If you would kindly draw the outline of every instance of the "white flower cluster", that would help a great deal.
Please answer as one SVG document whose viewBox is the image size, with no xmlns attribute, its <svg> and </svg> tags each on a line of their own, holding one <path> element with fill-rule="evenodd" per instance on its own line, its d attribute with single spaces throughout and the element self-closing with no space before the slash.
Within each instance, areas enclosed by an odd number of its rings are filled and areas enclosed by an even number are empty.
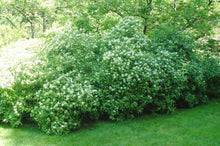
<svg viewBox="0 0 220 146">
<path fill-rule="evenodd" d="M 41 59 L 37 57 L 37 51 L 43 43 L 43 41 L 38 39 L 32 39 L 34 40 L 27 41 L 23 41 L 21 40 L 8 46 L 4 48 L 2 48 L 0 59 L 0 86 L 1 88 L 5 88 L 12 87 L 15 82 L 18 82 L 18 80 L 24 84 L 29 84 L 31 79 L 36 78 L 36 76 L 41 73 L 39 73 L 37 68 L 38 66 L 39 68 L 40 64 L 44 64 Z M 37 50 L 30 50 L 29 47 L 34 48 Z"/>
<path fill-rule="evenodd" d="M 182 77 L 184 73 L 179 71 L 176 61 L 178 57 L 177 53 L 173 53 L 160 49 L 152 51 L 152 47 L 148 44 L 152 42 L 144 36 L 138 33 L 139 21 L 134 24 L 133 18 L 127 18 L 126 20 L 121 22 L 106 35 L 103 40 L 105 45 L 102 49 L 104 51 L 101 63 L 103 67 L 102 73 L 99 73 L 99 95 L 103 111 L 109 115 L 110 119 L 116 120 L 120 120 L 133 115 L 135 113 L 141 113 L 144 108 L 146 108 L 148 103 L 159 100 L 158 103 L 169 104 L 173 105 L 173 98 L 177 92 L 181 92 L 177 89 L 179 81 L 174 81 L 174 79 Z M 174 84 L 176 88 L 172 88 Z"/>
<path fill-rule="evenodd" d="M 137 20 L 134 22 L 132 17 L 119 23 L 119 25 L 111 30 L 110 33 L 106 33 L 106 35 L 103 40 L 106 45 L 101 49 L 105 50 L 103 56 L 101 63 L 103 67 L 102 73 L 99 73 L 99 96 L 101 101 L 103 112 L 109 115 L 110 119 L 115 120 L 120 120 L 130 116 L 132 117 L 133 113 L 141 113 L 146 104 L 152 102 L 152 97 L 149 95 L 147 83 L 150 79 L 152 74 L 151 67 L 150 68 L 151 62 L 155 60 L 153 54 L 147 52 L 149 44 L 149 40 L 145 36 L 138 32 L 139 27 L 141 26 L 140 21 Z"/>
<path fill-rule="evenodd" d="M 72 129 L 74 129 L 78 127 L 82 119 L 82 115 L 90 110 L 94 105 L 98 105 L 97 101 L 94 97 L 96 90 L 92 89 L 92 87 L 87 80 L 86 82 L 80 83 L 80 74 L 75 74 L 75 72 L 68 72 L 67 74 L 63 74 L 59 77 L 51 82 L 49 82 L 43 85 L 43 89 L 39 90 L 36 94 L 36 99 L 38 100 L 38 104 L 34 108 L 31 114 L 45 132 L 57 134 L 61 133 L 65 133 Z"/>
</svg>

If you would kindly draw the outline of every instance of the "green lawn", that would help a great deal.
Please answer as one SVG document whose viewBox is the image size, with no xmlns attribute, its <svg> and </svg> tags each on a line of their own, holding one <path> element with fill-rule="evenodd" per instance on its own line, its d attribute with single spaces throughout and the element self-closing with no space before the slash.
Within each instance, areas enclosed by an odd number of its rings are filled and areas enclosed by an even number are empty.
<svg viewBox="0 0 220 146">
<path fill-rule="evenodd" d="M 114 123 L 116 122 L 99 122 L 92 124 L 84 125 L 80 130 L 73 132 L 68 135 L 64 136 L 50 136 L 45 134 L 38 129 L 27 125 L 22 128 L 16 129 L 8 126 L 2 125 L 0 127 L 0 145 L 12 146 L 23 145 L 21 146 L 32 145 L 42 146 L 55 145 L 60 145 L 64 146 L 73 145 L 116 145 L 122 146 L 123 145 L 172 145 L 197 145 L 199 146 L 204 145 L 208 145 L 212 146 L 216 145 L 220 145 L 220 99 L 212 101 L 207 105 L 204 105 L 191 109 L 178 110 L 178 111 L 171 115 L 148 115 L 140 117 L 134 120 L 127 120 L 129 121 Z"/>
</svg>

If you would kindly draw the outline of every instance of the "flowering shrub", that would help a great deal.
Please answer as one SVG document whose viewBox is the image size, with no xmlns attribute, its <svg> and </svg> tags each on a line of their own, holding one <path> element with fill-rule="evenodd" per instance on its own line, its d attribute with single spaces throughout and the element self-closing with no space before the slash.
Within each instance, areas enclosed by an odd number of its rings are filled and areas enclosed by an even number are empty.
<svg viewBox="0 0 220 146">
<path fill-rule="evenodd" d="M 75 73 L 74 72 L 70 72 L 62 75 L 56 79 L 43 85 L 43 88 L 36 93 L 36 97 L 37 103 L 32 111 L 31 115 L 38 124 L 46 133 L 53 134 L 64 134 L 70 131 L 70 130 L 78 128 L 82 120 L 85 116 L 89 116 L 89 114 L 97 111 L 97 106 L 99 105 L 96 94 L 96 90 L 92 89 L 92 86 L 87 82 L 80 82 L 80 76 L 79 74 L 74 77 Z M 96 116 L 91 118 L 97 118 Z"/>
<path fill-rule="evenodd" d="M 195 61 L 188 62 L 183 65 L 183 70 L 185 70 L 186 81 L 185 81 L 183 93 L 182 97 L 180 98 L 181 102 L 182 103 L 178 102 L 184 107 L 192 107 L 198 104 L 203 103 L 207 103 L 208 99 L 206 95 L 207 84 L 206 84 L 205 80 L 202 66 L 201 62 L 198 62 L 194 60 Z"/>
<path fill-rule="evenodd" d="M 4 92 L 0 94 L 1 98 L 0 105 L 0 117 L 1 115 L 0 121 L 5 122 L 3 123 L 8 123 L 14 127 L 17 127 L 23 124 L 22 123 L 23 114 L 25 110 L 25 100 L 19 97 L 15 96 L 10 96 L 5 90 Z M 10 92 L 9 90 L 8 92 Z"/>
<path fill-rule="evenodd" d="M 220 58 L 215 58 L 207 54 L 205 55 L 203 55 L 201 62 L 202 62 L 202 66 L 204 74 L 204 78 L 206 83 L 207 88 L 206 89 L 206 95 L 208 95 L 210 99 L 211 98 L 220 98 L 220 89 L 219 91 L 220 85 Z"/>
<path fill-rule="evenodd" d="M 94 73 L 93 69 L 95 65 L 92 61 L 96 59 L 93 51 L 92 50 L 94 42 L 94 36 L 86 34 L 81 31 L 74 30 L 66 30 L 60 35 L 55 38 L 47 47 L 47 52 L 48 50 L 46 61 L 47 63 L 45 71 L 46 73 L 45 82 L 42 88 L 36 93 L 35 98 L 37 102 L 33 109 L 31 113 L 31 117 L 38 123 L 39 127 L 44 131 L 50 134 L 66 134 L 71 130 L 79 127 L 82 120 L 90 119 L 98 119 L 97 108 L 99 104 L 98 98 L 96 92 L 97 92 L 90 83 Z"/>
<path fill-rule="evenodd" d="M 156 52 L 160 50 L 167 50 L 170 52 L 176 52 L 178 55 L 178 57 L 172 61 L 176 64 L 179 64 L 181 68 L 181 72 L 185 74 L 179 79 L 182 80 L 181 85 L 179 83 L 179 87 L 181 87 L 181 92 L 177 92 L 175 95 L 181 94 L 176 101 L 177 107 L 181 106 L 182 107 L 192 107 L 199 104 L 203 103 L 207 103 L 208 99 L 207 95 L 217 96 L 219 88 L 218 82 L 219 78 L 219 59 L 215 59 L 212 57 L 206 57 L 207 54 L 204 53 L 199 55 L 194 51 L 204 46 L 200 45 L 202 44 L 197 44 L 194 37 L 189 33 L 182 31 L 178 31 L 178 29 L 174 27 L 170 27 L 169 25 L 162 25 L 155 30 L 151 37 L 152 39 L 152 45 L 150 49 L 151 51 Z M 215 82 L 212 80 L 215 79 Z"/>
<path fill-rule="evenodd" d="M 182 89 L 183 91 L 185 85 L 184 84 L 186 79 L 184 70 L 181 68 L 181 64 L 178 61 L 179 57 L 177 53 L 173 53 L 168 51 L 162 50 L 158 50 L 156 54 L 155 55 L 155 61 L 151 63 L 151 68 L 153 71 L 151 79 L 154 84 L 153 83 L 151 88 L 152 92 L 152 97 L 154 97 L 153 103 L 153 107 L 154 107 L 153 111 L 158 112 L 173 112 L 176 106 L 176 100 L 180 98 L 182 95 Z"/>
<path fill-rule="evenodd" d="M 133 117 L 137 114 L 142 113 L 145 108 L 148 108 L 148 105 L 152 107 L 150 110 L 162 112 L 168 111 L 173 111 L 175 107 L 175 99 L 179 98 L 183 87 L 181 87 L 185 79 L 183 72 L 180 68 L 180 66 L 177 62 L 178 58 L 178 54 L 162 50 L 159 50 L 155 52 L 150 52 L 150 45 L 151 41 L 144 36 L 139 30 L 141 22 L 132 18 L 128 17 L 125 21 L 121 21 L 118 26 L 117 26 L 107 33 L 103 40 L 103 44 L 104 51 L 101 63 L 102 70 L 98 73 L 97 84 L 97 89 L 99 93 L 100 106 L 102 114 L 109 115 L 109 118 L 113 120 L 122 120 Z"/>
<path fill-rule="evenodd" d="M 98 80 L 99 86 L 98 85 L 100 101 L 103 112 L 110 115 L 110 119 L 117 120 L 121 120 L 125 119 L 129 117 L 133 117 L 135 113 L 142 113 L 143 109 L 146 108 L 148 104 L 153 102 L 154 108 L 151 110 L 160 111 L 172 111 L 175 106 L 175 98 L 178 98 L 178 95 L 182 88 L 181 85 L 182 80 L 184 80 L 184 73 L 177 69 L 175 65 L 172 61 L 172 53 L 165 51 L 161 51 L 158 57 L 154 54 L 131 49 L 125 49 L 124 46 L 122 50 L 118 49 L 113 51 L 110 51 L 105 54 L 104 55 L 102 63 L 104 67 L 103 72 L 100 72 Z M 173 54 L 174 56 L 177 54 Z"/>
<path fill-rule="evenodd" d="M 183 31 L 179 31 L 180 28 L 176 28 L 173 26 L 167 25 L 163 25 L 159 27 L 158 27 L 153 33 L 151 37 L 152 38 L 152 42 L 154 42 L 152 46 L 152 51 L 160 49 L 167 50 L 171 52 L 177 52 L 179 56 L 179 58 L 186 60 L 186 59 L 188 60 L 193 57 L 193 50 L 196 49 L 196 45 L 195 40 L 191 34 L 187 32 L 187 33 Z"/>
<path fill-rule="evenodd" d="M 1 99 L 0 104 L 0 118 L 1 116 L 0 120 L 6 123 L 11 123 L 12 126 L 16 126 L 15 127 L 20 125 L 20 119 L 21 119 L 19 115 L 20 115 L 20 111 L 17 110 L 17 106 L 14 104 L 16 103 L 15 100 L 17 99 L 13 98 L 10 98 L 10 97 L 7 92 L 2 89 L 0 89 L 0 95 Z"/>
<path fill-rule="evenodd" d="M 1 67 L 3 68 L 0 73 L 1 74 L 0 81 L 1 79 L 0 94 L 0 122 L 8 123 L 15 127 L 22 125 L 22 123 L 27 122 L 31 120 L 29 115 L 35 101 L 34 102 L 33 96 L 37 90 L 39 90 L 41 87 L 42 78 L 41 77 L 43 73 L 41 67 L 43 67 L 44 62 L 41 57 L 38 56 L 36 51 L 42 42 L 41 40 L 37 40 L 33 39 L 34 40 L 30 40 L 29 45 L 28 45 L 26 41 L 20 41 L 13 44 L 8 47 L 0 58 L 2 62 Z M 33 47 L 37 47 L 30 50 L 29 48 L 30 43 Z M 19 48 L 22 46 L 24 48 Z"/>
<path fill-rule="evenodd" d="M 219 96 L 219 60 L 204 54 L 197 55 L 193 50 L 196 45 L 194 39 L 182 32 L 175 32 L 176 30 L 165 28 L 159 28 L 152 34 L 151 39 L 147 38 L 141 31 L 142 22 L 131 17 L 126 17 L 119 22 L 115 27 L 105 33 L 100 35 L 92 34 L 86 34 L 82 30 L 70 29 L 57 36 L 34 56 L 17 63 L 15 66 L 10 68 L 10 81 L 6 81 L 0 87 L 0 122 L 8 123 L 14 126 L 18 126 L 27 121 L 35 122 L 45 132 L 49 134 L 65 134 L 74 129 L 79 128 L 82 121 L 91 120 L 95 120 L 107 117 L 112 120 L 120 121 L 128 118 L 132 118 L 141 113 L 145 110 L 162 113 L 166 113 L 173 112 L 176 107 L 191 107 L 208 101 L 208 95 Z"/>
<path fill-rule="evenodd" d="M 101 111 L 110 115 L 110 119 L 115 120 L 122 120 L 129 117 L 133 117 L 135 113 L 141 113 L 146 105 L 151 102 L 152 102 L 152 98 L 149 93 L 149 87 L 147 86 L 147 82 L 150 78 L 151 72 L 150 68 L 148 64 L 151 58 L 149 54 L 145 54 L 141 51 L 130 49 L 131 48 L 124 49 L 120 48 L 120 49 L 110 51 L 105 53 L 102 60 L 103 70 L 99 74 L 98 83 L 99 95 L 101 104 L 102 103 L 101 107 Z"/>
</svg>

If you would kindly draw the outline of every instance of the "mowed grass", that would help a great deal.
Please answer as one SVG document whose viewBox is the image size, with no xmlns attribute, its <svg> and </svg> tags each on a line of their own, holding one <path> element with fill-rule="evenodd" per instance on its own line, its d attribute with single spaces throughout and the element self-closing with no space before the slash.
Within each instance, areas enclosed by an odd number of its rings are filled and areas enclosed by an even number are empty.
<svg viewBox="0 0 220 146">
<path fill-rule="evenodd" d="M 0 145 L 13 146 L 43 146 L 54 145 L 67 146 L 71 145 L 75 146 L 80 145 L 86 146 L 99 145 L 101 146 L 106 145 L 133 146 L 145 145 L 143 146 L 152 145 L 199 145 L 197 146 L 205 145 L 216 146 L 220 145 L 220 99 L 217 100 L 215 99 L 208 104 L 199 106 L 191 109 L 186 109 L 178 110 L 174 113 L 170 115 L 159 115 L 155 114 L 151 115 L 147 115 L 137 118 L 133 120 L 129 120 L 122 122 L 98 122 L 85 125 L 79 130 L 73 132 L 67 135 L 63 136 L 51 136 L 47 135 L 42 132 L 37 128 L 29 125 L 25 125 L 24 127 L 16 129 L 5 125 L 0 125 Z"/>
</svg>

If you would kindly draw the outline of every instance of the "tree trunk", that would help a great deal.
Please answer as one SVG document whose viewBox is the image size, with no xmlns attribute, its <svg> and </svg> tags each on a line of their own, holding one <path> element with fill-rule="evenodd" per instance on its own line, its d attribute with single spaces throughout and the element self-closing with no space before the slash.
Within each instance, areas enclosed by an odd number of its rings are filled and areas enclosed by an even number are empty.
<svg viewBox="0 0 220 146">
<path fill-rule="evenodd" d="M 43 32 L 47 31 L 46 30 L 46 21 L 45 12 L 43 12 Z"/>
<path fill-rule="evenodd" d="M 210 6 L 211 5 L 213 1 L 211 0 L 209 0 L 208 6 Z"/>
<path fill-rule="evenodd" d="M 177 7 L 176 0 L 174 0 L 174 11 L 177 11 Z"/>
<path fill-rule="evenodd" d="M 35 38 L 35 30 L 33 22 L 30 22 L 31 26 L 31 38 Z"/>
<path fill-rule="evenodd" d="M 146 34 L 147 30 L 147 22 L 148 18 L 145 18 L 144 21 L 144 26 L 143 33 Z"/>
<path fill-rule="evenodd" d="M 147 25 L 144 25 L 143 33 L 146 34 L 147 29 Z"/>
</svg>

